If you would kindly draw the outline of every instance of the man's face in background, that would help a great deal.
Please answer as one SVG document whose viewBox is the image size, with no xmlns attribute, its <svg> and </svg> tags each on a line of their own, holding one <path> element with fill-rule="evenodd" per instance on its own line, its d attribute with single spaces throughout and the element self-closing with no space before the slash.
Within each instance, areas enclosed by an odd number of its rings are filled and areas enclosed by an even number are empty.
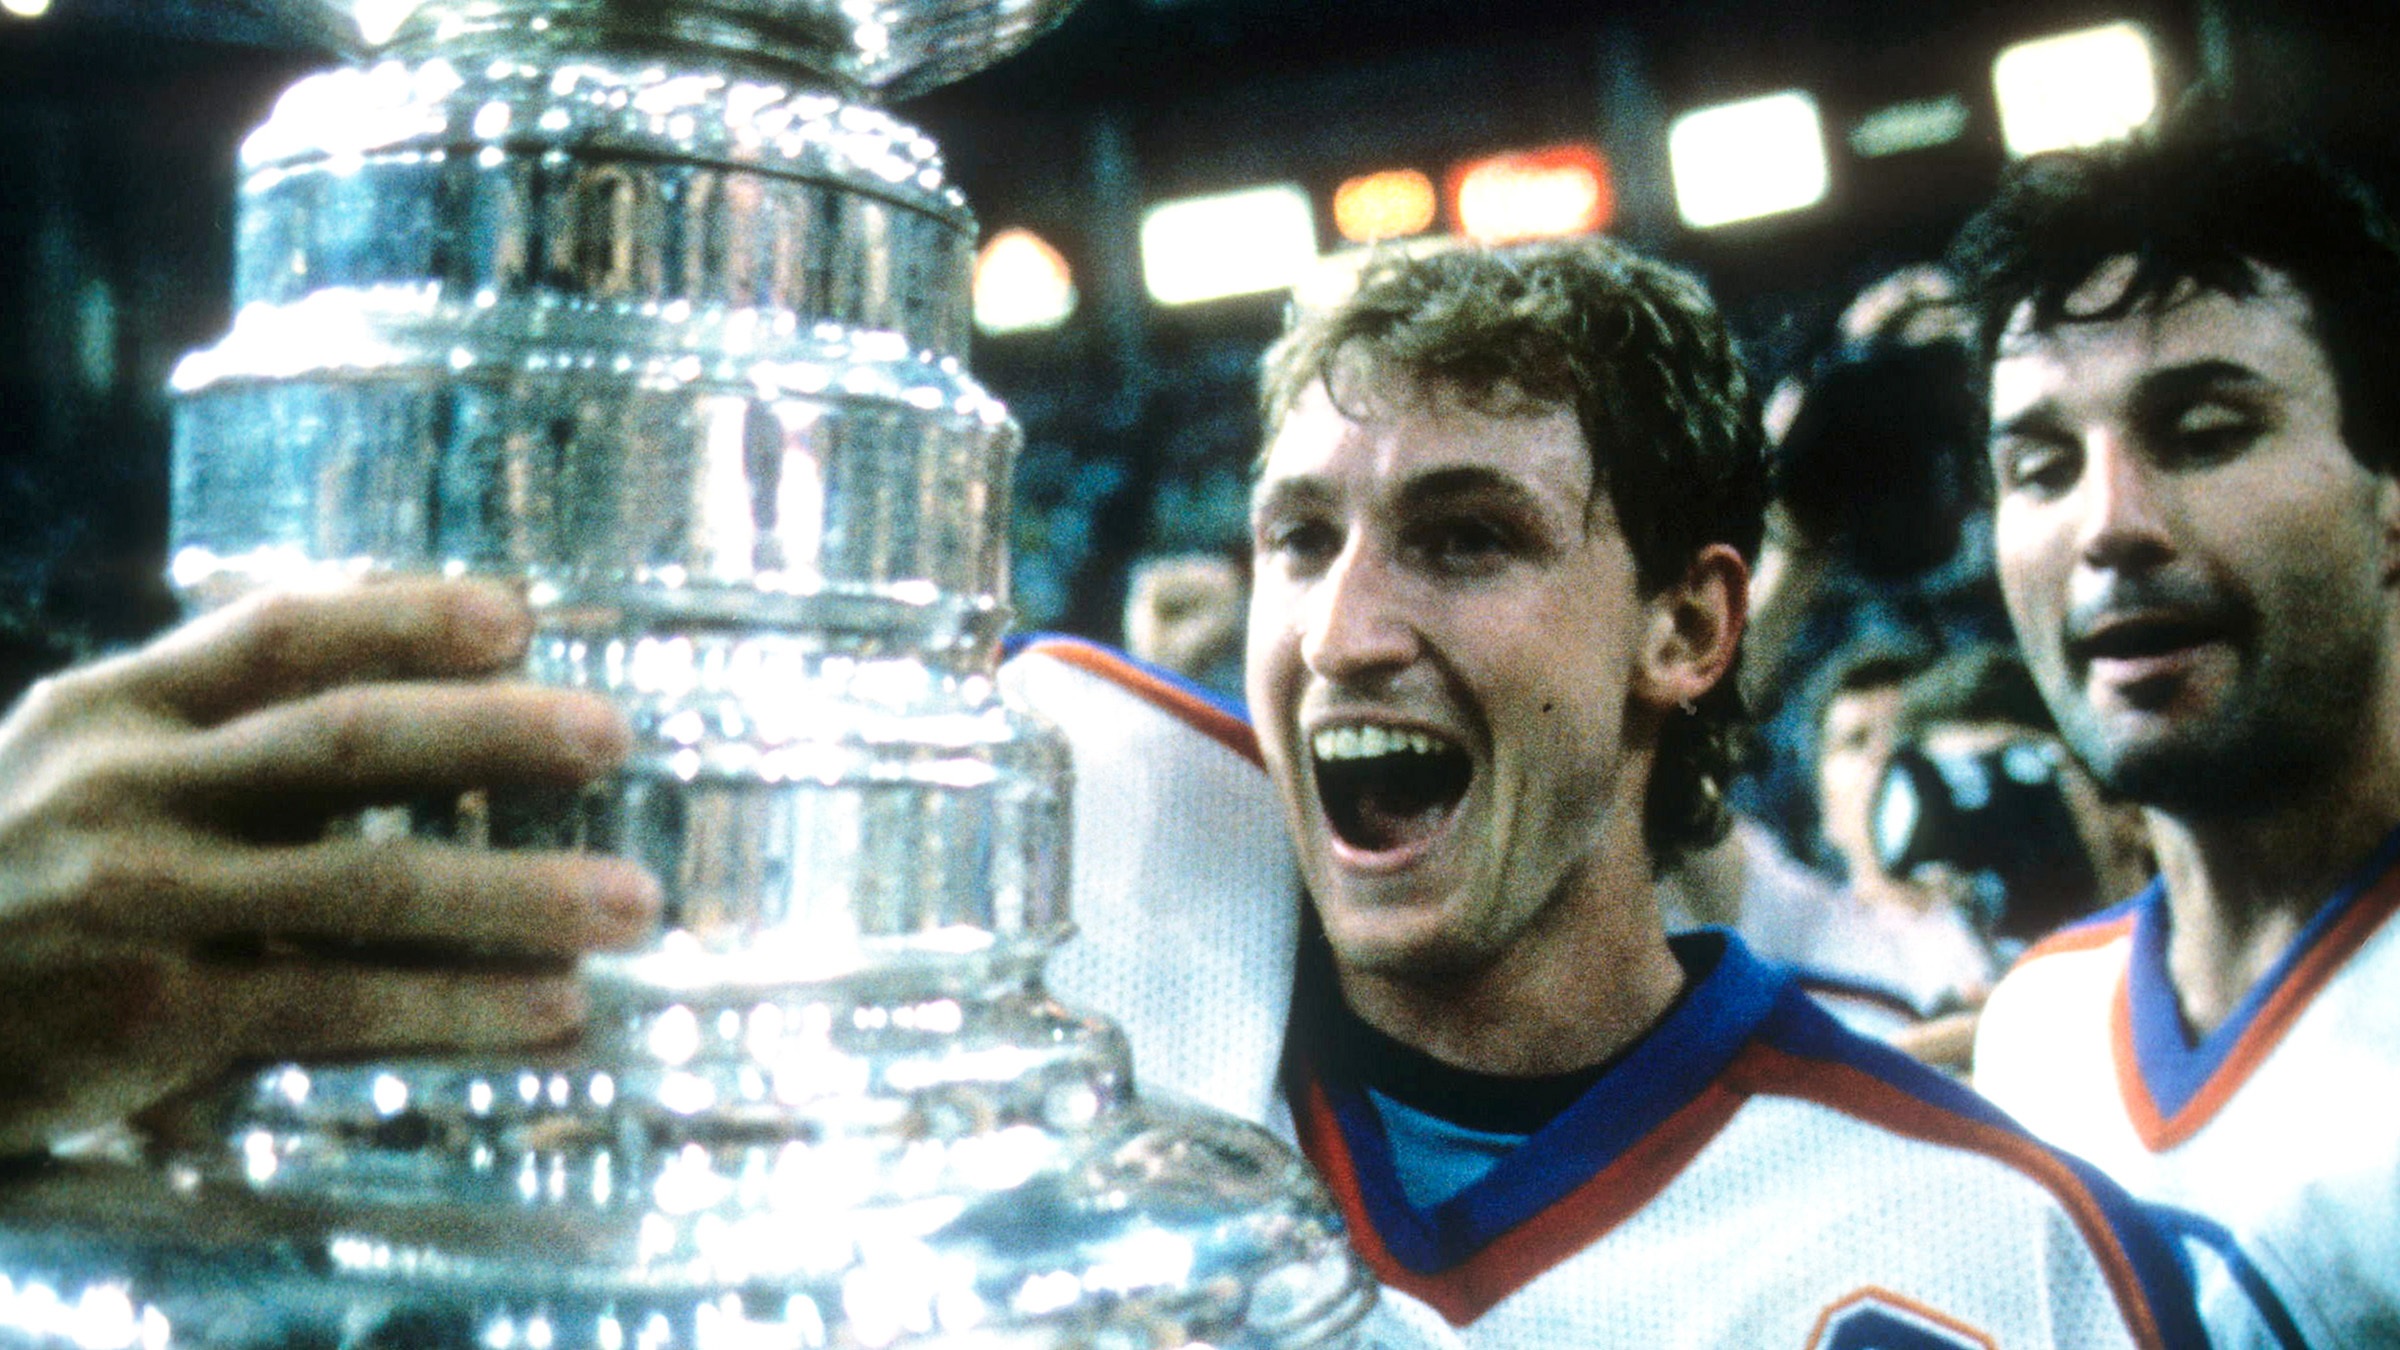
<svg viewBox="0 0 2400 1350">
<path fill-rule="evenodd" d="M 2023 310 L 2003 336 L 1993 368 L 1991 457 L 1996 482 L 1995 541 L 2003 589 L 2030 668 L 2070 745 L 2105 786 L 2145 803 L 2190 814 L 2240 810 L 2321 778 L 2357 752 L 2369 693 L 2385 682 L 2400 487 L 2362 465 L 2343 442 L 2337 389 L 2311 327 L 2308 302 L 2282 274 L 2261 268 L 2261 290 L 2247 300 L 2189 287 L 2110 322 L 2073 321 L 2035 332 Z M 2103 309 L 2128 284 L 2130 259 L 2106 263 L 2067 303 L 2069 315 Z"/>
</svg>

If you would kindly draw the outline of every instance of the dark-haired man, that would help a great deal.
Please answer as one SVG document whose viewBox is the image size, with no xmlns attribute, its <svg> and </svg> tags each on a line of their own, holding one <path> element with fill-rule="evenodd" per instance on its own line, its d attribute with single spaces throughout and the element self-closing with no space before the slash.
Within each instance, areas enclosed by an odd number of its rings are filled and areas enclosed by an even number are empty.
<svg viewBox="0 0 2400 1350">
<path fill-rule="evenodd" d="M 1959 257 L 1985 302 L 1998 560 L 2011 616 L 2064 738 L 2102 784 L 2145 805 L 2162 878 L 2143 894 L 2041 945 L 1994 993 L 1978 1035 L 1976 1082 L 2038 1133 L 2096 1163 L 2141 1197 L 2187 1213 L 2186 1229 L 2238 1252 L 2202 1287 L 2206 1307 L 2234 1300 L 2250 1259 L 2282 1301 L 2265 1333 L 2314 1345 L 2389 1345 L 2400 1339 L 2400 1138 L 2388 1121 L 2400 1074 L 2400 922 L 2400 833 L 2400 491 L 2391 411 L 2400 259 L 2386 221 L 2341 179 L 2301 157 L 2219 136 L 2177 133 L 2153 143 L 2029 162 L 1963 239 Z"/>
</svg>

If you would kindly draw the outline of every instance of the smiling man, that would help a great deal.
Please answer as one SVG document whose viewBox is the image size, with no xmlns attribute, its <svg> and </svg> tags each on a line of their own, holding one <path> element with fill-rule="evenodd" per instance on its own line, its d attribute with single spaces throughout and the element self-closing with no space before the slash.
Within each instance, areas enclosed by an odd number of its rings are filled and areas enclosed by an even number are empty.
<svg viewBox="0 0 2400 1350">
<path fill-rule="evenodd" d="M 1976 1083 L 2043 1137 L 2092 1161 L 2231 1256 L 2202 1281 L 2203 1310 L 2239 1309 L 2238 1282 L 2272 1287 L 2271 1330 L 2322 1347 L 2400 1341 L 2400 1136 L 2389 1123 L 2400 1074 L 2400 874 L 2400 483 L 2390 380 L 2400 365 L 2400 257 L 2385 219 L 2341 179 L 2310 161 L 2263 146 L 2182 133 L 2157 143 L 2029 163 L 1963 238 L 1959 256 L 1985 303 L 1998 559 L 2006 598 L 2029 662 L 2066 740 L 2102 784 L 2144 805 L 2163 876 L 2139 896 L 2045 942 L 2000 985 L 1981 1021 Z"/>
<path fill-rule="evenodd" d="M 1256 564 L 1247 661 L 1251 716 L 1316 920 L 1302 944 L 1284 1082 L 1300 1137 L 1385 1283 L 1436 1308 L 1470 1345 L 2183 1345 L 2190 1307 L 2170 1258 L 2110 1186 L 2085 1179 L 1963 1092 L 1847 1032 L 1728 934 L 1666 937 L 1655 892 L 1661 866 L 1722 833 L 1721 790 L 1742 710 L 1732 681 L 1765 485 L 1757 417 L 1728 335 L 1696 283 L 1610 245 L 1591 242 L 1380 261 L 1343 305 L 1303 317 L 1269 357 L 1263 403 L 1270 434 L 1252 499 Z"/>
</svg>

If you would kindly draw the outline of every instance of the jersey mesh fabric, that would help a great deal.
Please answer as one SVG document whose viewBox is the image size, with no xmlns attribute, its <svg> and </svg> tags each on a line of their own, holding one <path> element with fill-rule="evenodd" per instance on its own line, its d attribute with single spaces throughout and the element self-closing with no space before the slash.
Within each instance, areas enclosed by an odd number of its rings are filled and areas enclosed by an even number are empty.
<svg viewBox="0 0 2400 1350">
<path fill-rule="evenodd" d="M 1930 1309 L 1955 1329 L 1923 1345 L 2098 1347 L 2131 1345 L 2119 1308 L 2086 1244 L 2046 1191 L 2013 1170 L 1972 1153 L 1891 1134 L 1814 1103 L 1774 1097 L 1754 1097 L 1661 1194 L 1602 1239 L 1496 1306 L 1473 1324 L 1467 1340 L 1478 1348 L 1588 1345 L 1798 1347 L 1816 1344 L 1840 1309 L 1873 1306 Z"/>
<path fill-rule="evenodd" d="M 2209 1221 L 2263 1282 L 2263 1290 L 2246 1287 L 2219 1259 L 2198 1262 L 2199 1299 L 2215 1345 L 2250 1347 L 2282 1344 L 2276 1319 L 2288 1317 L 2310 1346 L 2339 1348 L 2400 1345 L 2400 1132 L 2392 1124 L 2400 1066 L 2400 925 L 2389 918 L 2400 876 L 2389 873 L 2344 909 L 2333 903 L 2310 928 L 2324 930 L 2314 951 L 2306 935 L 2244 1004 L 2287 1016 L 2232 1018 L 2200 1046 L 2191 1045 L 2157 968 L 2139 1008 L 2129 988 L 2136 960 L 2161 964 L 2158 932 L 2137 943 L 2137 926 L 2165 923 L 2163 897 L 2155 890 L 2043 943 L 2003 980 L 1983 1014 L 1976 1046 L 1976 1085 L 2037 1135 L 2092 1162 L 2142 1200 Z M 2172 1017 L 2186 1055 L 2180 1103 L 2149 1080 L 2168 1077 L 2136 1048 L 2135 1025 Z M 2357 919 L 2356 947 L 2333 957 L 2350 919 Z"/>
<path fill-rule="evenodd" d="M 1837 1344 L 1843 1315 L 1933 1307 L 1946 1336 L 1914 1345 L 2117 1346 L 2131 1344 L 2099 1260 L 2045 1186 L 1995 1158 L 1902 1135 L 1801 1092 L 1776 1091 L 1796 1071 L 1767 1066 L 1739 1088 L 1740 1110 L 1664 1180 L 1658 1193 L 1594 1240 L 1528 1271 L 1523 1283 L 1452 1336 L 1440 1315 L 1406 1294 L 1388 1293 L 1366 1343 L 1379 1346 L 1463 1344 L 1477 1350 L 1542 1350 L 1586 1346 L 1800 1346 Z M 1083 931 L 1050 966 L 1062 999 L 1116 1017 L 1130 1033 L 1146 1088 L 1160 1084 L 1270 1125 L 1289 1120 L 1275 1080 L 1297 943 L 1299 884 L 1270 783 L 1216 710 L 1097 649 L 1043 642 L 1014 657 L 1002 673 L 1012 698 L 1066 728 L 1077 761 L 1074 901 Z"/>
<path fill-rule="evenodd" d="M 1075 764 L 1072 907 L 1079 931 L 1048 963 L 1049 983 L 1064 1003 L 1115 1018 L 1130 1037 L 1143 1090 L 1162 1087 L 1254 1121 L 1281 1127 L 1286 1118 L 1275 1083 L 1275 1057 L 1288 1011 L 1301 888 L 1279 805 L 1264 770 L 1218 736 L 1199 732 L 1196 723 L 1224 732 L 1225 713 L 1199 696 L 1124 663 L 1124 658 L 1087 644 L 1049 638 L 1028 647 L 1003 666 L 1003 687 L 1013 699 L 1066 731 Z"/>
<path fill-rule="evenodd" d="M 1439 1309 L 1475 1348 L 1568 1345 L 1973 1347 L 2190 1346 L 2200 1339 L 2177 1263 L 2116 1189 L 2036 1144 L 1958 1086 L 1841 1029 L 1788 980 L 1721 935 L 1678 939 L 1700 962 L 1686 1000 L 1577 1102 L 1478 1183 L 1429 1212 L 1401 1199 L 1387 1139 L 1337 1060 L 1319 1077 L 1316 1041 L 1303 1038 L 1292 1069 L 1307 1149 L 1353 1223 L 1354 1239 L 1385 1280 Z M 1722 948 L 1709 967 L 1701 943 Z"/>
</svg>

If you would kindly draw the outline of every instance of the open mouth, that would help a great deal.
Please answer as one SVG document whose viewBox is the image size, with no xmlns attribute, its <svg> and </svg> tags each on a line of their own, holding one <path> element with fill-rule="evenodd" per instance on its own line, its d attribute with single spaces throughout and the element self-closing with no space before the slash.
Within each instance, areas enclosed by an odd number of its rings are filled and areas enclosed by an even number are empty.
<svg viewBox="0 0 2400 1350">
<path fill-rule="evenodd" d="M 1395 852 L 1430 838 L 1445 824 L 1472 785 L 1473 760 L 1455 745 L 1428 733 L 1363 724 L 1325 728 L 1311 736 L 1316 781 L 1322 809 L 1338 838 L 1355 849 L 1377 853 Z"/>
<path fill-rule="evenodd" d="M 2220 626 L 2197 617 L 2176 615 L 2157 615 L 2110 621 L 2075 642 L 2074 654 L 2086 663 L 2095 660 L 2135 660 L 2172 655 L 2216 640 L 2223 634 Z"/>
</svg>

